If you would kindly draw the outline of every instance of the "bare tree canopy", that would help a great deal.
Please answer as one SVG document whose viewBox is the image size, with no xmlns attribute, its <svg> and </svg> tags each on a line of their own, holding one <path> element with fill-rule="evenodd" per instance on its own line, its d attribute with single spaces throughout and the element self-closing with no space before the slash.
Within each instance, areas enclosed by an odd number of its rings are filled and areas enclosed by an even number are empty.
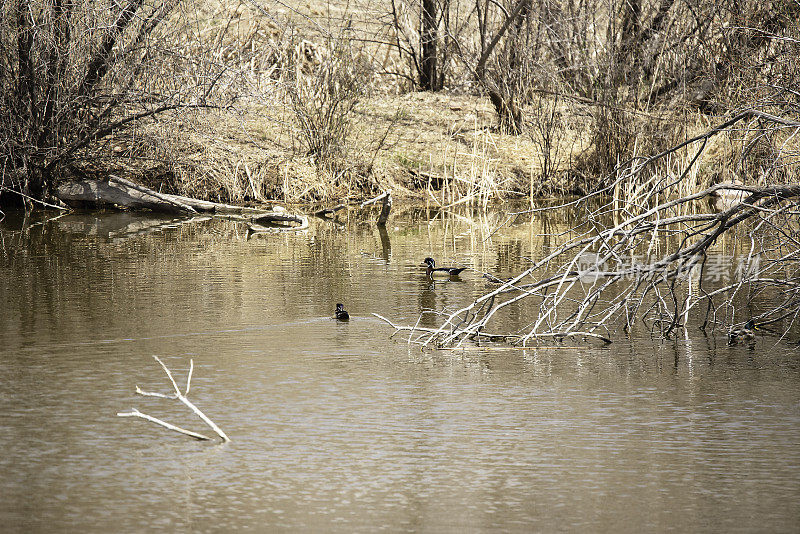
<svg viewBox="0 0 800 534">
<path fill-rule="evenodd" d="M 795 1 L 741 1 L 607 0 L 574 3 L 557 0 L 364 0 L 297 5 L 283 1 L 206 3 L 182 0 L 71 3 L 60 0 L 20 0 L 0 6 L 0 202 L 10 198 L 56 206 L 60 182 L 120 175 L 169 192 L 230 203 L 274 199 L 334 202 L 352 194 L 368 197 L 388 188 L 421 194 L 424 187 L 436 188 L 449 171 L 437 143 L 453 143 L 457 153 L 478 148 L 478 132 L 505 145 L 486 157 L 501 156 L 502 174 L 481 198 L 567 193 L 584 194 L 605 189 L 615 178 L 619 162 L 667 150 L 721 119 L 749 109 L 791 121 L 800 121 L 800 65 L 800 5 Z M 727 147 L 715 151 L 715 164 L 702 167 L 696 191 L 725 180 L 762 185 L 791 181 L 791 165 L 771 165 L 768 160 L 797 147 L 797 141 L 774 129 L 761 136 L 726 133 Z M 665 174 L 675 160 L 663 158 L 649 170 Z M 419 126 L 437 135 L 419 140 Z M 425 89 L 412 100 L 401 93 Z M 774 171 L 765 178 L 759 169 L 768 167 Z"/>
<path fill-rule="evenodd" d="M 90 173 L 110 150 L 109 138 L 150 117 L 184 107 L 204 107 L 212 104 L 210 99 L 221 80 L 221 74 L 206 57 L 208 46 L 193 31 L 177 0 L 150 2 L 131 0 L 119 3 L 20 0 L 0 5 L 0 163 L 3 190 L 16 192 L 27 201 L 52 199 L 57 182 L 67 172 Z"/>
</svg>

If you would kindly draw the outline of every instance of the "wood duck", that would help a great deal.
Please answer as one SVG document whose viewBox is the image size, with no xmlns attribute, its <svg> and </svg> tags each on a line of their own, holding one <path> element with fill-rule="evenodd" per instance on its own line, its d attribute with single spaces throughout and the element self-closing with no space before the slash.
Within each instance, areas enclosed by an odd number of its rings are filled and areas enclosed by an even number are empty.
<svg viewBox="0 0 800 534">
<path fill-rule="evenodd" d="M 453 267 L 436 267 L 435 262 L 432 258 L 428 257 L 423 260 L 422 266 L 427 266 L 426 274 L 429 278 L 433 278 L 434 273 L 440 273 L 449 276 L 458 276 L 466 267 L 457 268 Z"/>
<path fill-rule="evenodd" d="M 349 321 L 349 316 L 348 312 L 344 310 L 344 306 L 341 302 L 336 304 L 335 318 L 340 321 Z"/>
<path fill-rule="evenodd" d="M 736 343 L 740 341 L 751 340 L 756 337 L 755 331 L 757 328 L 753 319 L 751 319 L 743 325 L 743 327 L 731 329 L 728 334 L 730 344 Z"/>
</svg>

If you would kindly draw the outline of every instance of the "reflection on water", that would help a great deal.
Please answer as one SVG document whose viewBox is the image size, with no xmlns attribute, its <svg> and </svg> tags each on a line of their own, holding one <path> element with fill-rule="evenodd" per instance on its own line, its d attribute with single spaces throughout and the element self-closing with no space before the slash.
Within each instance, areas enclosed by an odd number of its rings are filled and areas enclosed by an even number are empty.
<svg viewBox="0 0 800 534">
<path fill-rule="evenodd" d="M 501 213 L 451 214 L 418 210 L 394 217 L 386 233 L 369 226 L 314 221 L 308 232 L 247 237 L 246 227 L 227 220 L 182 222 L 116 213 L 32 221 L 9 215 L 0 225 L 0 426 L 6 439 L 0 462 L 0 514 L 5 532 L 71 531 L 94 532 L 272 530 L 331 531 L 643 531 L 797 531 L 800 512 L 800 370 L 797 347 L 768 337 L 752 345 L 728 347 L 722 334 L 664 343 L 647 338 L 603 348 L 574 345 L 522 350 L 471 347 L 467 350 L 420 352 L 370 314 L 374 312 L 413 325 L 422 309 L 456 308 L 485 290 L 485 280 L 473 270 L 453 281 L 427 282 L 418 263 L 426 256 L 503 276 L 518 270 L 553 244 L 540 234 L 558 232 L 563 220 L 518 220 L 512 228 L 491 234 L 503 217 Z M 141 421 L 114 417 L 130 406 L 202 432 L 207 430 L 178 403 L 134 396 L 134 386 L 167 393 L 171 390 L 153 354 L 184 378 L 190 357 L 196 362 L 190 397 L 232 437 L 230 445 L 201 444 Z M 502 318 L 517 327 L 526 325 L 533 310 L 519 309 Z M 348 324 L 332 320 L 335 302 L 344 302 L 353 317 Z"/>
</svg>

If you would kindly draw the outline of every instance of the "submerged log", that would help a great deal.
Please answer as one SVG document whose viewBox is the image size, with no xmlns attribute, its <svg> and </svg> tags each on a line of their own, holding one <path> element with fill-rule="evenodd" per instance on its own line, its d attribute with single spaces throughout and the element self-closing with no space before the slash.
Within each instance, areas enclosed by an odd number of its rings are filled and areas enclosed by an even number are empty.
<svg viewBox="0 0 800 534">
<path fill-rule="evenodd" d="M 308 220 L 305 216 L 286 213 L 272 213 L 270 214 L 253 216 L 248 227 L 248 238 L 254 234 L 287 231 L 298 231 L 307 229 L 309 225 Z M 298 226 L 291 226 L 284 223 L 296 223 Z"/>
<path fill-rule="evenodd" d="M 388 220 L 392 205 L 392 200 L 391 191 L 387 191 L 369 200 L 362 202 L 360 206 L 361 208 L 381 200 L 383 201 L 381 211 L 377 220 L 376 223 L 379 227 L 385 227 Z"/>
<path fill-rule="evenodd" d="M 328 208 L 324 208 L 314 212 L 314 215 L 321 218 L 326 218 L 340 210 L 347 208 L 349 204 L 343 203 L 336 206 Z"/>
<path fill-rule="evenodd" d="M 377 227 L 385 227 L 389 217 L 392 205 L 391 191 L 386 191 L 371 199 L 361 202 L 358 206 L 360 209 L 382 200 L 383 201 L 381 211 L 376 221 Z M 355 203 L 342 203 L 333 207 L 321 209 L 314 213 L 315 216 L 326 219 L 338 211 L 347 208 L 351 205 L 355 206 Z"/>
</svg>

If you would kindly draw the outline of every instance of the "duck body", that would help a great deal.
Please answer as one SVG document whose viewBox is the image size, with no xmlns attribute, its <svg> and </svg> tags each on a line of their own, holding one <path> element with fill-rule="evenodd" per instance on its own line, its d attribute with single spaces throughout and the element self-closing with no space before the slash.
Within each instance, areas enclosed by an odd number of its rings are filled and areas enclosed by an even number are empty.
<svg viewBox="0 0 800 534">
<path fill-rule="evenodd" d="M 755 331 L 757 329 L 754 320 L 751 319 L 745 323 L 743 327 L 732 329 L 729 332 L 728 336 L 730 345 L 742 341 L 754 340 L 756 336 Z"/>
<path fill-rule="evenodd" d="M 436 267 L 435 262 L 432 258 L 428 257 L 423 260 L 422 265 L 427 267 L 426 274 L 429 278 L 433 278 L 435 274 L 439 274 L 447 276 L 457 276 L 467 268 L 465 267 L 458 268 L 454 267 Z"/>
<path fill-rule="evenodd" d="M 344 305 L 341 303 L 336 303 L 335 318 L 340 321 L 349 321 L 349 313 L 344 309 Z"/>
</svg>

